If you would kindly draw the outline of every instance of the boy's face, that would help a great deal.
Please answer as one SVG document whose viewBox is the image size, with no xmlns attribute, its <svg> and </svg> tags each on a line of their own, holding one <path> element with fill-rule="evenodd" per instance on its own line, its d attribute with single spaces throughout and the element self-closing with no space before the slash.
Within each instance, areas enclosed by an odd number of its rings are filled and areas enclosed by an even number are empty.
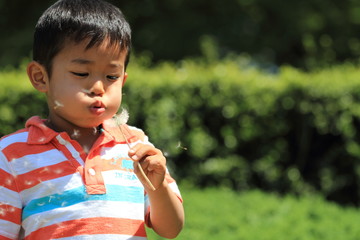
<svg viewBox="0 0 360 240">
<path fill-rule="evenodd" d="M 118 47 L 110 46 L 105 42 L 86 50 L 87 40 L 79 44 L 68 42 L 65 46 L 53 59 L 51 77 L 46 83 L 47 85 L 45 91 L 49 107 L 49 119 L 54 126 L 59 130 L 71 131 L 71 128 L 91 128 L 96 127 L 101 124 L 104 120 L 111 118 L 118 110 L 121 104 L 122 90 L 123 83 L 126 79 L 127 75 L 124 70 L 126 51 L 120 51 Z"/>
</svg>

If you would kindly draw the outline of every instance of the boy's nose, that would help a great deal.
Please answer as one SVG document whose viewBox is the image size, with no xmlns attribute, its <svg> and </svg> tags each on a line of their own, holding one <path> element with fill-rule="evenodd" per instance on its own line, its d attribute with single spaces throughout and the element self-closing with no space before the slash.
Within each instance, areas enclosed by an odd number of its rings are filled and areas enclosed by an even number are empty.
<svg viewBox="0 0 360 240">
<path fill-rule="evenodd" d="M 100 80 L 96 80 L 92 86 L 90 90 L 90 94 L 94 96 L 101 96 L 103 95 L 105 91 L 103 82 Z"/>
</svg>

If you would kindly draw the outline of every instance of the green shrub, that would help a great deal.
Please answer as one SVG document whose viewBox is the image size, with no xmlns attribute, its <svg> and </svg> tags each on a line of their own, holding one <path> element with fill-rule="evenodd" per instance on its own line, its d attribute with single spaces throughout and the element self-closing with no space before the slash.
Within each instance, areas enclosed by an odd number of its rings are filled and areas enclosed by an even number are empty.
<svg viewBox="0 0 360 240">
<path fill-rule="evenodd" d="M 164 63 L 151 68 L 145 67 L 146 59 L 130 63 L 129 78 L 125 86 L 123 100 L 130 113 L 130 124 L 143 128 L 157 147 L 163 150 L 168 158 L 169 165 L 178 179 L 189 179 L 200 186 L 217 185 L 225 185 L 237 190 L 256 188 L 283 193 L 290 192 L 300 194 L 319 191 L 328 199 L 343 203 L 359 204 L 360 200 L 360 146 L 359 142 L 360 90 L 359 71 L 356 66 L 348 65 L 338 66 L 317 72 L 305 73 L 289 67 L 282 67 L 277 75 L 265 73 L 250 67 L 247 61 L 241 58 L 217 62 L 204 62 L 193 60 L 185 60 L 176 64 Z M 0 97 L 0 126 L 1 134 L 6 134 L 22 126 L 26 118 L 34 114 L 47 115 L 43 97 L 33 91 L 24 90 L 19 91 L 14 87 L 9 87 Z M 2 72 L 0 79 L 3 85 L 4 74 Z M 17 79 L 9 79 L 5 82 L 12 82 Z"/>
<path fill-rule="evenodd" d="M 272 240 L 276 239 L 297 240 L 317 240 L 321 239 L 334 240 L 344 239 L 349 240 L 357 240 L 360 235 L 360 230 L 358 226 L 360 219 L 359 209 L 351 208 L 344 208 L 326 201 L 320 197 L 315 195 L 310 195 L 299 197 L 288 195 L 281 197 L 275 194 L 271 194 L 256 190 L 245 191 L 240 194 L 225 188 L 209 188 L 201 190 L 184 185 L 180 186 L 184 200 L 185 216 L 185 227 L 176 240 L 216 240 L 220 239 L 233 240 Z M 152 230 L 148 230 L 150 240 L 158 240 L 162 239 L 154 234 Z"/>
</svg>

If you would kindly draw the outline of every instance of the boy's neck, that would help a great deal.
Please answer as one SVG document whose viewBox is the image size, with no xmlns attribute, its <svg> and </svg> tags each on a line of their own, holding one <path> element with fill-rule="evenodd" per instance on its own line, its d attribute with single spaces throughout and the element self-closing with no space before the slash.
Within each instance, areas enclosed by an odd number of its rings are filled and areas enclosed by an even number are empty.
<svg viewBox="0 0 360 240">
<path fill-rule="evenodd" d="M 96 127 L 92 128 L 78 128 L 60 129 L 56 126 L 50 121 L 46 121 L 46 125 L 53 130 L 60 133 L 61 132 L 66 132 L 71 138 L 79 143 L 83 149 L 85 153 L 88 153 L 98 138 L 101 132 L 101 130 L 100 132 L 101 126 Z"/>
</svg>

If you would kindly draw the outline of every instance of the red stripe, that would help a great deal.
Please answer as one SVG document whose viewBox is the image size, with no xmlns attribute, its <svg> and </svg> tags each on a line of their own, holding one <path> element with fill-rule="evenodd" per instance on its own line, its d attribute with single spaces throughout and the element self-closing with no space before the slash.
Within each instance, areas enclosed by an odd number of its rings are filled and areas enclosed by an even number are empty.
<svg viewBox="0 0 360 240">
<path fill-rule="evenodd" d="M 33 187 L 42 182 L 62 177 L 73 174 L 77 171 L 72 164 L 68 161 L 65 161 L 60 163 L 53 165 L 40 168 L 37 169 L 18 176 L 18 180 L 17 183 L 20 191 Z"/>
<path fill-rule="evenodd" d="M 30 148 L 29 145 L 25 142 L 17 142 L 10 145 L 3 149 L 3 153 L 5 154 L 9 161 L 31 154 L 36 154 L 44 152 L 52 149 L 52 148 L 48 146 L 52 146 L 50 145 L 44 144 L 46 145 L 32 145 Z"/>
<path fill-rule="evenodd" d="M 0 240 L 13 240 L 11 238 L 3 237 L 5 236 L 0 236 Z"/>
<path fill-rule="evenodd" d="M 14 223 L 20 225 L 21 223 L 21 218 L 22 210 L 18 208 L 14 207 L 10 205 L 4 204 L 0 204 L 0 219 Z"/>
<path fill-rule="evenodd" d="M 1 169 L 0 170 L 0 177 L 1 183 L 0 188 L 3 187 L 7 188 L 8 189 L 13 191 L 18 192 L 18 190 L 15 183 L 14 178 L 12 175 L 5 171 Z"/>
<path fill-rule="evenodd" d="M 87 218 L 85 219 L 80 219 L 63 222 L 59 224 L 55 224 L 50 226 L 45 227 L 33 232 L 24 239 L 27 240 L 52 239 L 70 237 L 82 235 L 109 234 L 118 234 L 125 235 L 142 237 L 146 237 L 146 234 L 144 222 L 140 220 L 123 219 L 109 218 Z"/>
</svg>

